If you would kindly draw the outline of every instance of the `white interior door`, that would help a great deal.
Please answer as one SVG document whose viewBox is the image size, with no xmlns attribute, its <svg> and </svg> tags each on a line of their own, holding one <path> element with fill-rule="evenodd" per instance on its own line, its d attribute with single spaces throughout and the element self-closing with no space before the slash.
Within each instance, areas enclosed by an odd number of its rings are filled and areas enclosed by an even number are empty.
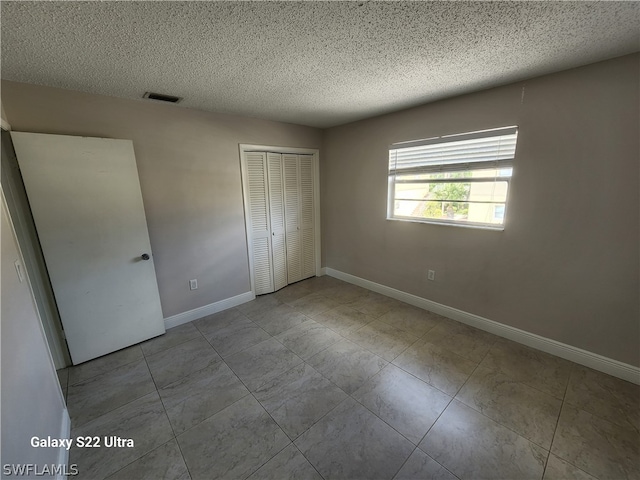
<svg viewBox="0 0 640 480">
<path fill-rule="evenodd" d="M 273 275 L 273 261 L 271 243 L 271 237 L 270 216 L 268 196 L 268 184 L 266 158 L 266 153 L 258 152 L 251 152 L 246 154 L 246 177 L 248 193 L 249 213 L 248 222 L 250 233 L 254 272 L 254 286 L 256 295 L 274 292 Z"/>
<path fill-rule="evenodd" d="M 77 364 L 109 353 L 164 333 L 164 324 L 133 147 L 131 140 L 121 140 L 12 132 L 12 138 L 68 344 L 73 363 Z"/>
</svg>

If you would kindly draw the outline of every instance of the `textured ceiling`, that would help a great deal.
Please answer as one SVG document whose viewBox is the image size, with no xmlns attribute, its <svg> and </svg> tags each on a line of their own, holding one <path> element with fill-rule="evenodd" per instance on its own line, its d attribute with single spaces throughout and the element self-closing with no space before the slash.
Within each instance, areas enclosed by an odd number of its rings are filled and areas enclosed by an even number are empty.
<svg viewBox="0 0 640 480">
<path fill-rule="evenodd" d="M 1 2 L 2 78 L 126 98 L 140 98 L 148 90 L 185 97 L 181 106 L 225 113 L 233 113 L 320 127 L 332 126 L 432 101 L 639 51 L 640 3 L 631 2 L 283 2 Z"/>
</svg>

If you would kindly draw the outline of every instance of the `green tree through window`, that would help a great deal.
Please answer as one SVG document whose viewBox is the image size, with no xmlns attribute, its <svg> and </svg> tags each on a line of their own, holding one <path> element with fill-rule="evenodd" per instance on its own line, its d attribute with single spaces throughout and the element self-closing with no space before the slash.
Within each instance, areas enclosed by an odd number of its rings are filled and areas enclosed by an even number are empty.
<svg viewBox="0 0 640 480">
<path fill-rule="evenodd" d="M 469 198 L 470 188 L 470 183 L 435 183 L 429 185 L 428 203 L 427 202 L 422 215 L 429 218 L 467 218 L 469 206 L 466 202 Z M 463 172 L 441 173 L 433 176 L 434 179 L 463 178 L 467 178 L 472 176 L 472 172 L 467 171 Z"/>
</svg>

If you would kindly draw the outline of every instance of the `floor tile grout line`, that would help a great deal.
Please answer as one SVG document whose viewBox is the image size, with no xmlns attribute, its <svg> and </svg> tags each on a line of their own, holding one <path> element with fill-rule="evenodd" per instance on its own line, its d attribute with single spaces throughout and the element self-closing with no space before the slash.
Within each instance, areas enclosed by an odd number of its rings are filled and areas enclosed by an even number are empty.
<svg viewBox="0 0 640 480">
<path fill-rule="evenodd" d="M 528 442 L 541 448 L 545 451 L 549 453 L 551 448 L 552 443 L 551 442 L 548 448 L 541 445 L 535 441 L 528 438 L 521 433 L 515 430 L 514 428 L 504 424 L 502 422 L 490 417 L 486 414 L 473 406 L 466 403 L 454 397 L 453 399 L 464 406 L 473 410 L 477 413 L 483 416 L 489 420 L 514 433 Z"/>
<path fill-rule="evenodd" d="M 251 395 L 251 391 L 246 391 L 248 392 L 239 398 L 223 408 L 213 413 L 197 423 L 193 425 L 176 435 L 176 439 L 181 436 L 192 430 L 219 413 L 230 407 L 234 405 L 238 402 L 242 400 Z"/>
<path fill-rule="evenodd" d="M 551 448 L 551 443 L 549 448 L 545 447 L 534 441 L 526 437 L 521 433 L 495 419 L 490 417 L 484 413 L 469 405 L 459 400 L 454 397 L 453 401 L 454 400 L 464 406 L 473 410 L 477 413 L 481 415 L 491 421 L 508 430 L 530 443 L 537 446 L 547 452 L 547 454 L 549 453 Z"/>
<path fill-rule="evenodd" d="M 572 366 L 563 399 L 563 407 L 565 403 L 573 408 L 583 411 L 601 420 L 608 422 L 621 428 L 632 430 L 638 435 L 640 435 L 640 431 L 634 424 L 621 425 L 612 421 L 611 419 L 605 418 L 597 413 L 587 410 L 576 404 L 566 399 L 571 378 L 575 370 L 579 368 L 590 368 L 574 363 Z M 603 373 L 602 371 L 597 373 Z M 609 376 L 611 375 L 603 374 Z"/>
<path fill-rule="evenodd" d="M 417 451 L 425 455 L 436 463 L 453 477 L 457 480 L 461 478 L 456 475 L 449 469 L 439 462 L 426 452 L 420 448 L 416 445 L 414 449 L 400 467 L 394 474 L 390 479 L 394 479 L 406 464 L 414 453 Z"/>
<path fill-rule="evenodd" d="M 155 353 L 144 357 L 145 361 L 146 360 L 157 355 L 164 354 L 176 348 L 183 346 L 187 343 L 199 340 L 201 338 L 205 340 L 213 349 L 216 354 L 221 358 L 223 358 L 219 354 L 203 334 L 200 332 L 201 337 L 193 338 L 175 345 L 173 345 L 165 349 L 159 351 Z M 191 323 L 193 322 L 188 322 Z"/>
<path fill-rule="evenodd" d="M 168 420 L 177 441 L 178 436 L 183 434 L 205 421 L 216 414 L 248 396 L 251 392 L 249 389 L 233 370 L 219 354 L 206 338 L 203 336 L 210 345 L 213 350 L 219 355 L 219 360 L 200 369 L 193 371 L 170 383 L 160 388 L 159 389 L 152 374 L 152 378 L 155 386 L 166 414 L 168 416 L 164 402 L 159 392 L 163 389 L 167 388 L 174 384 L 182 381 L 186 378 L 202 371 L 211 366 L 221 362 L 229 369 L 237 380 L 244 386 L 247 391 L 247 393 L 229 405 L 207 417 L 201 421 L 185 430 L 178 435 L 176 433 L 170 420 Z"/>
<path fill-rule="evenodd" d="M 356 398 L 352 394 L 348 396 L 351 398 L 381 421 L 391 428 L 409 442 L 413 446 L 417 448 L 418 443 L 415 443 L 406 436 L 406 435 L 399 431 L 399 430 L 377 414 L 366 405 Z M 361 389 L 359 389 L 354 392 L 355 394 L 356 392 Z M 371 380 L 372 376 L 369 380 Z M 421 439 L 423 438 L 422 436 Z"/>
<path fill-rule="evenodd" d="M 304 364 L 318 374 L 325 380 L 329 382 L 332 386 L 338 389 L 346 395 L 347 397 L 327 412 L 310 426 L 302 432 L 292 439 L 286 432 L 284 432 L 287 437 L 290 438 L 292 443 L 296 441 L 301 436 L 309 430 L 324 417 L 350 397 L 346 392 L 336 385 L 330 380 L 312 366 L 307 363 L 303 361 Z M 273 379 L 274 380 L 278 378 L 288 372 L 300 366 L 302 364 L 299 364 L 278 376 Z M 256 399 L 265 410 L 269 413 L 259 400 L 255 396 L 253 392 L 250 392 Z M 273 420 L 280 426 L 278 422 L 272 417 Z M 266 383 L 262 385 L 263 387 Z"/>
<path fill-rule="evenodd" d="M 383 422 L 399 434 L 417 448 L 438 420 L 454 399 L 454 397 L 412 374 L 399 367 L 391 362 L 387 362 L 387 364 L 381 369 L 363 382 L 362 386 L 350 394 L 347 395 L 370 412 L 377 418 Z M 390 365 L 392 365 L 421 382 L 430 387 L 435 389 L 449 397 L 449 400 L 447 404 L 436 418 L 429 428 L 417 443 L 415 444 L 404 435 L 386 421 L 353 396 L 358 391 L 375 376 L 379 375 L 381 371 L 388 367 Z M 332 384 L 331 380 L 327 378 Z M 337 389 L 339 388 L 336 384 Z"/>
<path fill-rule="evenodd" d="M 547 451 L 547 460 L 545 463 L 545 470 L 552 452 L 553 441 L 555 438 L 563 408 L 566 404 L 573 407 L 573 405 L 569 402 L 566 399 L 567 394 L 573 373 L 578 364 L 571 362 L 571 369 L 565 385 L 563 396 L 561 399 L 545 391 L 535 387 L 523 381 L 513 377 L 507 372 L 505 372 L 499 369 L 492 369 L 485 366 L 481 367 L 500 373 L 510 378 L 514 381 L 544 394 L 556 400 L 560 400 L 561 402 L 553 434 L 548 448 L 545 447 L 534 441 L 529 439 L 509 426 L 502 424 L 500 421 L 496 420 L 481 412 L 471 405 L 469 405 L 456 398 L 462 387 L 458 391 L 454 399 L 502 426 L 512 431 L 521 437 Z M 482 366 L 482 360 L 469 377 L 470 379 L 476 369 Z M 566 462 L 578 469 L 583 471 L 570 462 Z M 608 421 L 599 416 L 594 414 L 594 416 L 602 419 Z M 489 353 L 488 351 L 483 359 L 484 360 Z"/>
<path fill-rule="evenodd" d="M 256 323 L 245 314 L 236 307 L 232 307 L 227 309 L 208 315 L 195 319 L 186 323 L 192 323 L 195 328 L 199 331 L 202 336 L 206 339 L 207 335 L 200 328 L 196 323 L 202 320 L 209 318 L 213 319 L 213 317 L 226 313 L 234 311 L 239 313 L 238 314 L 248 320 L 252 323 Z M 227 326 L 223 328 L 229 328 L 228 324 Z M 236 320 L 235 318 L 231 320 Z"/>
<path fill-rule="evenodd" d="M 282 429 L 279 424 L 278 425 L 276 421 L 276 426 L 282 431 L 289 440 L 289 442 L 282 448 L 260 465 L 254 470 L 244 477 L 246 480 L 267 464 L 288 447 L 293 444 L 293 443 Z M 259 404 L 262 409 L 268 414 L 269 414 L 263 406 Z M 271 419 L 275 422 L 275 420 Z"/>
<path fill-rule="evenodd" d="M 419 446 L 425 439 L 444 413 L 449 407 L 454 400 L 454 399 L 455 398 L 450 396 L 450 400 L 437 417 L 429 428 L 425 433 L 417 444 L 417 448 L 419 448 Z M 426 453 L 428 452 L 423 452 Z"/>
<path fill-rule="evenodd" d="M 389 363 L 404 353 L 406 349 L 411 347 L 420 341 L 420 337 L 417 337 L 411 333 L 393 326 L 387 323 L 384 325 L 387 325 L 398 330 L 403 333 L 410 335 L 415 339 L 408 345 L 404 347 L 402 351 L 394 356 L 392 360 L 388 360 L 385 358 Z M 366 346 L 361 344 L 358 340 L 342 336 L 345 338 L 359 345 L 363 348 L 380 357 L 384 358 L 380 354 L 375 352 L 371 349 Z M 367 327 L 372 326 L 370 325 L 378 320 L 374 320 L 364 325 L 360 326 L 360 327 L 348 330 L 348 333 L 353 333 L 358 332 L 363 329 Z M 382 332 L 378 335 L 388 337 L 392 340 L 396 341 L 398 338 L 384 332 Z"/>
<path fill-rule="evenodd" d="M 134 463 L 141 459 L 145 456 L 166 445 L 172 441 L 175 441 L 179 448 L 180 448 L 176 438 L 175 435 L 165 442 L 159 445 L 151 450 L 136 458 L 108 476 L 104 478 L 107 480 L 120 472 Z M 185 461 L 185 465 L 188 472 L 188 468 Z M 181 450 L 180 452 L 181 457 L 183 458 Z M 184 462 L 184 457 L 183 460 Z"/>
<path fill-rule="evenodd" d="M 177 383 L 182 381 L 188 377 L 196 374 L 201 372 L 206 369 L 222 362 L 225 360 L 221 357 L 215 360 L 214 362 L 196 370 L 191 371 L 185 374 L 173 381 L 161 387 L 157 387 L 158 392 L 172 386 Z M 153 379 L 153 373 L 152 376 Z M 155 378 L 154 381 L 155 383 Z"/>
<path fill-rule="evenodd" d="M 182 435 L 218 413 L 228 407 L 243 399 L 252 392 L 245 386 L 248 393 L 244 395 L 231 404 L 207 417 L 201 421 L 178 434 L 176 434 L 174 426 L 169 417 L 166 406 L 162 397 L 159 392 L 160 390 L 168 387 L 184 379 L 191 375 L 199 372 L 212 365 L 212 363 L 202 369 L 192 372 L 169 384 L 159 389 L 153 378 L 154 384 L 165 413 L 168 422 L 172 430 L 175 439 L 188 471 L 189 469 L 181 447 L 178 441 L 178 436 Z M 220 361 L 224 363 L 231 371 L 238 380 L 242 383 L 238 376 L 237 376 L 220 356 Z"/>
<path fill-rule="evenodd" d="M 325 478 L 319 471 L 316 467 L 304 454 L 292 440 L 292 442 L 293 447 L 294 447 L 303 457 L 316 472 L 319 476 L 321 479 L 325 480 Z"/>
<path fill-rule="evenodd" d="M 160 390 L 155 379 L 152 374 L 148 363 L 146 364 L 155 387 L 157 395 L 163 408 L 165 416 L 173 434 L 173 438 L 177 441 L 177 436 L 173 425 L 170 419 L 167 411 L 166 406 L 161 395 L 160 394 Z M 189 375 L 185 375 L 185 377 L 187 376 Z M 183 460 L 184 462 L 184 455 Z M 181 453 L 182 456 L 182 450 Z M 185 463 L 186 466 L 186 460 Z M 146 358 L 145 361 L 146 363 Z M 179 443 L 178 446 L 179 448 Z"/>
<path fill-rule="evenodd" d="M 491 351 L 496 345 L 497 339 L 483 357 L 483 359 L 478 363 L 478 367 L 484 368 L 492 371 L 500 373 L 509 377 L 515 381 L 535 390 L 544 394 L 552 397 L 557 400 L 563 401 L 563 399 L 558 397 L 554 394 L 537 387 L 531 384 L 524 380 L 519 379 L 513 376 L 508 372 L 498 367 L 494 368 L 483 365 L 482 364 Z M 573 368 L 574 363 L 567 360 L 567 362 L 572 363 L 571 368 Z M 547 354 L 557 358 L 562 358 L 549 354 Z"/>
<path fill-rule="evenodd" d="M 436 327 L 437 327 L 440 322 L 439 320 L 436 320 L 436 323 L 423 333 L 420 335 L 416 335 L 409 331 L 410 330 L 403 329 L 397 326 L 397 324 L 392 323 L 389 321 L 382 320 L 385 314 L 383 314 L 383 315 L 376 319 L 376 320 L 386 324 L 394 327 L 398 329 L 411 334 L 415 336 L 419 339 L 423 339 L 428 333 Z M 429 312 L 427 311 L 425 310 L 425 312 Z M 392 311 L 387 312 L 388 313 Z"/>
<path fill-rule="evenodd" d="M 119 352 L 132 347 L 137 346 L 141 350 L 142 357 L 129 361 L 120 365 L 115 366 L 104 372 L 86 378 L 80 381 L 74 383 L 70 383 L 71 370 L 69 372 L 69 376 L 67 379 L 67 388 L 71 387 L 95 378 L 99 376 L 107 374 L 118 368 L 128 365 L 141 360 L 145 358 L 141 348 L 139 344 L 135 344 L 104 356 L 84 362 L 78 365 L 72 365 L 66 368 L 72 369 L 99 359 Z"/>
<path fill-rule="evenodd" d="M 184 455 L 184 452 L 182 451 L 182 447 L 179 442 L 177 436 L 174 438 L 179 451 L 185 466 L 190 479 L 194 478 L 193 477 L 189 468 L 189 466 Z"/>
<path fill-rule="evenodd" d="M 141 348 L 143 356 L 146 358 L 150 356 L 154 355 L 196 339 L 199 337 L 190 338 L 181 341 L 168 347 L 162 349 L 156 352 L 147 354 L 142 347 L 145 343 L 150 342 L 154 340 L 162 338 L 171 330 L 185 326 L 190 324 L 197 330 L 195 330 L 200 336 L 205 337 L 194 324 L 195 319 L 194 321 L 190 321 L 165 330 L 165 333 L 150 339 L 142 342 L 138 344 Z"/>
<path fill-rule="evenodd" d="M 111 413 L 142 398 L 147 395 L 153 393 L 153 391 L 148 391 L 148 392 L 141 394 L 135 398 L 104 412 L 97 416 L 79 425 L 73 425 L 73 421 L 70 417 L 71 426 L 70 429 L 74 429 L 82 427 L 107 414 Z M 143 358 L 146 367 L 152 382 L 154 386 L 155 391 L 157 392 L 157 388 L 155 382 L 148 366 L 145 359 Z M 65 401 L 68 410 L 70 410 L 68 401 Z"/>
<path fill-rule="evenodd" d="M 224 360 L 220 355 L 221 362 L 223 362 L 227 368 L 231 371 L 240 383 L 244 386 L 247 391 L 247 393 L 235 401 L 214 413 L 208 416 L 203 420 L 188 428 L 183 431 L 178 435 L 175 432 L 174 426 L 169 418 L 167 410 L 161 395 L 160 395 L 158 389 L 158 395 L 162 404 L 166 416 L 170 426 L 174 435 L 175 440 L 185 465 L 189 474 L 190 478 L 193 478 L 189 469 L 189 466 L 184 456 L 178 437 L 198 426 L 210 418 L 221 412 L 247 397 L 249 395 L 253 395 L 249 389 L 242 381 L 238 376 Z M 186 378 L 193 373 L 197 373 L 193 372 L 181 378 Z M 202 370 L 201 368 L 198 372 Z"/>
<path fill-rule="evenodd" d="M 566 400 L 566 397 L 570 382 L 571 382 L 571 378 L 575 369 L 575 365 L 572 365 L 566 385 L 560 409 L 559 410 L 556 422 L 549 449 L 549 451 L 545 465 L 543 475 L 543 479 L 547 468 L 550 458 L 552 454 L 552 449 L 555 438 L 559 425 L 560 418 L 562 414 L 565 404 L 570 405 Z M 583 471 L 585 470 L 580 469 L 574 465 L 570 462 L 566 462 L 578 469 Z"/>
<path fill-rule="evenodd" d="M 191 375 L 195 374 L 212 366 L 216 364 L 224 361 L 224 358 L 221 356 L 219 354 L 211 344 L 207 341 L 218 357 L 213 359 L 214 361 L 208 364 L 203 367 L 189 372 L 181 376 L 175 380 L 162 386 L 158 388 L 156 380 L 147 362 L 147 365 L 150 371 L 153 380 L 158 392 L 178 382 Z"/>
<path fill-rule="evenodd" d="M 254 344 L 244 348 L 236 352 L 230 354 L 225 357 L 228 358 L 232 356 L 243 352 L 249 349 L 254 347 L 259 344 L 267 341 L 276 337 L 265 330 L 258 324 L 254 321 L 245 316 L 246 318 L 267 334 L 270 338 L 260 341 Z M 203 337 L 220 357 L 223 361 L 225 358 L 219 353 L 211 342 L 204 333 L 201 332 Z M 210 335 L 213 337 L 214 335 Z M 193 322 L 198 320 L 198 319 Z"/>
<path fill-rule="evenodd" d="M 591 415 L 602 421 L 607 422 L 619 428 L 632 431 L 637 435 L 635 436 L 640 436 L 640 431 L 632 425 L 621 425 L 612 421 L 611 419 L 605 418 L 597 414 L 583 408 L 567 400 L 563 400 L 562 403 L 563 407 L 565 404 L 570 407 L 580 411 L 582 411 Z"/>
<path fill-rule="evenodd" d="M 174 433 L 175 438 L 182 435 L 196 427 L 212 417 L 235 404 L 250 395 L 254 396 L 251 391 L 247 386 L 240 378 L 232 368 L 222 359 L 221 360 L 231 371 L 240 383 L 244 386 L 247 391 L 247 393 L 230 404 L 221 409 L 214 413 L 208 416 L 199 422 L 186 429 L 178 435 L 176 435 L 170 420 L 169 421 L 170 424 Z M 166 408 L 158 391 L 160 398 L 166 413 Z M 186 378 L 188 376 L 192 374 L 190 373 L 181 378 Z M 202 369 L 195 372 L 191 373 L 196 373 L 204 369 Z M 171 384 L 175 383 L 182 380 L 180 379 L 175 382 Z M 161 388 L 166 388 L 165 386 Z"/>
<path fill-rule="evenodd" d="M 312 463 L 297 446 L 294 442 L 298 439 L 305 433 L 308 431 L 330 413 L 343 403 L 350 398 L 349 396 L 340 402 L 323 415 L 318 419 L 311 425 L 301 433 L 294 438 L 293 439 L 284 431 L 280 425 L 271 415 L 261 402 L 258 400 L 253 392 L 249 391 L 250 393 L 260 406 L 269 416 L 278 427 L 285 435 L 289 440 L 289 444 L 282 449 L 254 471 L 249 476 L 254 474 L 258 470 L 272 459 L 285 448 L 290 445 L 293 445 L 303 456 L 309 463 L 318 473 L 322 478 L 324 478 Z M 311 368 L 314 368 L 309 365 Z"/>
<path fill-rule="evenodd" d="M 419 341 L 432 329 L 438 324 L 436 324 L 421 336 L 416 336 L 406 330 L 401 329 L 394 325 L 380 320 L 377 318 L 366 324 L 357 326 L 354 328 L 349 328 L 343 333 L 331 328 L 331 327 L 325 325 L 325 327 L 333 331 L 344 339 L 356 344 L 357 345 L 371 353 L 381 358 L 389 363 L 391 363 L 401 355 L 408 349 L 415 345 Z M 388 360 L 365 346 L 360 344 L 358 341 L 345 336 L 345 334 L 352 333 L 368 326 L 375 321 L 380 321 L 401 331 L 413 335 L 416 339 L 411 344 L 407 346 L 391 360 Z M 322 323 L 317 321 L 316 321 L 316 323 Z"/>
<path fill-rule="evenodd" d="M 166 442 L 140 455 L 130 462 L 108 476 L 112 476 L 133 463 L 139 460 L 148 454 L 164 445 L 173 439 L 178 443 L 176 435 L 167 413 L 163 402 L 154 379 L 151 374 L 150 369 L 146 361 L 146 358 L 143 358 L 149 374 L 154 385 L 155 391 L 162 406 L 165 417 L 171 429 L 173 436 Z M 137 398 L 104 413 L 94 419 L 79 426 L 72 426 L 72 428 L 78 428 L 88 424 L 92 421 L 126 406 L 154 392 L 148 392 Z M 185 465 L 186 467 L 186 460 Z"/>
<path fill-rule="evenodd" d="M 483 359 L 474 370 L 465 383 L 458 391 L 454 399 L 472 409 L 480 413 L 491 420 L 512 431 L 532 443 L 542 448 L 548 452 L 547 461 L 551 453 L 551 451 L 560 416 L 566 400 L 565 400 L 572 372 L 575 365 L 571 365 L 571 370 L 565 386 L 565 389 L 562 400 L 549 393 L 539 389 L 521 380 L 519 380 L 513 377 L 507 372 L 497 369 L 492 369 L 481 365 L 484 360 L 489 353 L 489 350 L 483 358 Z M 514 381 L 544 394 L 556 400 L 560 400 L 561 404 L 552 437 L 548 448 L 545 447 L 534 441 L 529 439 L 509 426 L 504 425 L 499 421 L 492 418 L 476 409 L 476 408 L 461 401 L 456 398 L 460 391 L 468 381 L 477 369 L 482 367 L 492 371 L 500 373 L 510 378 Z M 545 471 L 546 467 L 547 462 L 545 462 Z"/>
<path fill-rule="evenodd" d="M 394 479 L 402 469 L 412 456 L 418 448 L 416 444 L 414 447 L 414 448 L 404 461 L 400 466 L 396 472 L 391 477 L 391 479 Z"/>
<path fill-rule="evenodd" d="M 427 453 L 421 450 L 420 451 L 422 452 L 430 458 L 439 465 L 445 470 L 451 474 L 455 479 L 460 480 L 461 480 L 461 477 L 459 477 L 455 474 L 449 469 L 439 462 L 437 460 Z"/>
<path fill-rule="evenodd" d="M 294 443 L 298 440 L 306 433 L 310 430 L 321 421 L 330 414 L 347 400 L 351 399 L 351 397 L 343 391 L 347 397 L 341 401 L 336 405 L 319 418 L 305 430 L 301 433 L 293 440 L 292 439 L 292 443 Z"/>
<path fill-rule="evenodd" d="M 394 361 L 388 363 L 419 380 L 424 383 L 444 394 L 453 399 L 453 396 L 449 393 L 446 392 L 440 388 L 419 377 L 411 372 L 410 372 L 398 364 L 395 363 L 395 358 Z"/>
<path fill-rule="evenodd" d="M 308 322 L 313 322 L 339 336 L 342 338 L 345 338 L 337 332 L 319 322 L 316 321 L 311 318 L 309 318 Z M 273 336 L 276 340 L 284 345 L 284 341 L 283 343 L 279 338 L 275 338 L 283 334 L 288 332 L 288 331 L 300 326 L 303 324 L 298 324 Z M 324 347 L 323 350 L 330 347 L 332 344 L 337 342 L 333 342 L 333 343 Z M 312 355 L 312 356 L 318 354 L 321 350 Z M 297 354 L 296 352 L 296 355 L 301 356 Z M 307 332 L 303 332 L 301 333 L 305 333 Z M 290 347 L 289 350 L 291 350 Z M 307 322 L 302 322 L 305 323 Z"/>
<path fill-rule="evenodd" d="M 283 302 L 282 303 L 266 306 L 266 312 L 263 316 L 253 318 L 247 314 L 244 314 L 248 319 L 256 324 L 266 331 L 266 329 L 262 326 L 260 322 L 262 321 L 269 315 L 274 311 L 283 306 L 289 307 L 293 311 L 290 313 L 295 313 L 301 315 L 307 319 L 304 321 L 312 320 L 309 316 L 301 312 L 290 305 Z M 270 335 L 275 336 L 293 327 L 290 327 L 280 332 L 273 334 L 267 331 Z"/>
<path fill-rule="evenodd" d="M 459 399 L 456 397 L 468 382 L 478 368 L 480 368 L 480 362 L 474 369 L 467 379 L 452 398 L 452 401 L 456 401 L 461 404 L 471 409 L 493 422 L 509 430 L 525 440 L 541 448 L 547 452 L 547 458 L 551 450 L 552 441 L 550 444 L 549 449 L 532 440 L 526 437 L 521 433 L 515 430 L 511 427 L 503 424 L 502 422 L 492 418 L 483 412 Z M 560 410 L 561 412 L 562 405 Z"/>
</svg>

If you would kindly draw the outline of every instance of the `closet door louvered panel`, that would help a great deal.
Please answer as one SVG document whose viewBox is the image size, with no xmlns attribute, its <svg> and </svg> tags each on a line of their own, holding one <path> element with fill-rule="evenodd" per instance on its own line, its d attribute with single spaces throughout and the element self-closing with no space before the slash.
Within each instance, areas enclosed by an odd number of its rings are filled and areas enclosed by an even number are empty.
<svg viewBox="0 0 640 480">
<path fill-rule="evenodd" d="M 307 278 L 315 275 L 314 216 L 314 197 L 313 156 L 309 155 L 299 155 L 299 162 L 300 186 L 300 220 L 301 242 L 302 270 L 302 278 Z"/>
<path fill-rule="evenodd" d="M 302 271 L 301 238 L 300 231 L 298 230 L 287 233 L 286 238 L 287 269 L 287 283 L 289 284 L 294 283 L 302 279 Z"/>
<path fill-rule="evenodd" d="M 274 290 L 278 290 L 284 287 L 288 284 L 287 279 L 287 262 L 285 238 L 286 237 L 283 235 L 273 237 L 272 246 L 274 268 L 273 269 Z"/>
<path fill-rule="evenodd" d="M 254 279 L 256 294 L 270 293 L 274 290 L 273 284 L 271 240 L 270 215 L 268 200 L 268 184 L 266 162 L 266 153 L 246 152 L 246 170 L 249 205 L 249 222 L 252 242 L 251 246 L 254 264 Z"/>
<path fill-rule="evenodd" d="M 302 279 L 302 247 L 300 227 L 300 180 L 298 156 L 290 154 L 282 154 L 284 177 L 285 228 L 286 232 L 287 274 L 287 282 L 290 284 L 298 281 Z"/>
<path fill-rule="evenodd" d="M 265 238 L 255 238 L 253 241 L 254 271 L 254 280 L 256 295 L 274 292 L 271 262 L 271 251 L 269 237 Z"/>
<path fill-rule="evenodd" d="M 313 166 L 313 157 L 310 155 L 299 155 L 300 168 L 300 197 L 301 225 L 307 228 L 312 228 L 314 223 Z"/>
<path fill-rule="evenodd" d="M 268 153 L 267 158 L 269 193 L 269 201 L 271 228 L 274 290 L 278 290 L 287 285 L 287 263 L 285 237 L 285 222 L 284 191 L 282 165 L 282 159 L 280 154 Z"/>
<path fill-rule="evenodd" d="M 297 155 L 283 154 L 282 158 L 284 169 L 284 187 L 285 209 L 286 231 L 298 230 L 299 222 L 299 207 L 298 164 Z"/>
<path fill-rule="evenodd" d="M 302 243 L 302 278 L 308 278 L 314 276 L 316 271 L 315 256 L 314 244 L 315 240 L 314 229 L 306 229 L 302 231 Z"/>
</svg>

